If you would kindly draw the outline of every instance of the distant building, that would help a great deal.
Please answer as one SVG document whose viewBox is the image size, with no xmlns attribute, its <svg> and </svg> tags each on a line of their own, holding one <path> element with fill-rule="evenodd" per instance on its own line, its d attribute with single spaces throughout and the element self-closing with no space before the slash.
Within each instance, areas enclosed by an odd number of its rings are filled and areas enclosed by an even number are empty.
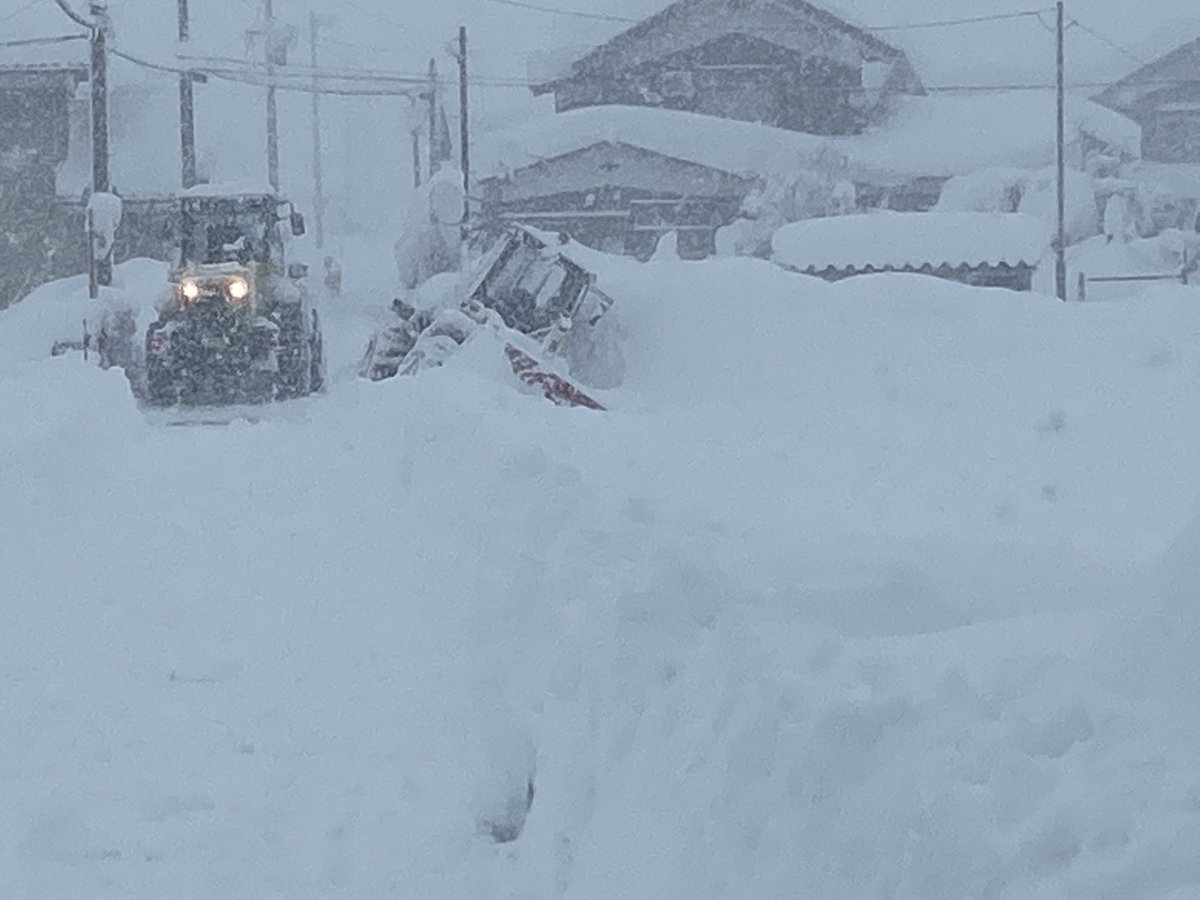
<svg viewBox="0 0 1200 900">
<path fill-rule="evenodd" d="M 1097 96 L 1096 101 L 1127 116 L 1141 125 L 1143 132 L 1142 156 L 1149 161 L 1171 163 L 1200 163 L 1200 77 L 1200 39 L 1191 42 L 1138 69 Z"/>
<path fill-rule="evenodd" d="M 615 105 L 660 107 L 767 124 L 777 127 L 823 135 L 854 135 L 884 116 L 890 96 L 923 93 L 921 83 L 904 52 L 804 0 L 680 0 L 654 16 L 638 24 L 577 60 L 563 76 L 535 86 L 535 94 L 553 93 L 559 113 L 588 106 Z"/>
<path fill-rule="evenodd" d="M 1018 91 L 975 96 L 941 95 L 899 98 L 888 121 L 857 136 L 821 136 L 724 118 L 646 107 L 599 106 L 533 119 L 509 131 L 489 134 L 474 147 L 483 219 L 498 227 L 516 220 L 545 230 L 566 231 L 590 246 L 641 257 L 650 254 L 660 236 L 675 230 L 681 255 L 688 259 L 714 253 L 716 231 L 743 215 L 746 198 L 766 185 L 795 183 L 793 208 L 778 211 L 786 221 L 834 212 L 886 209 L 903 212 L 928 211 L 937 204 L 946 180 L 988 168 L 1043 169 L 1054 164 L 1054 96 Z M 1085 168 L 1092 152 L 1126 160 L 1140 150 L 1141 129 L 1125 117 L 1092 103 L 1071 101 L 1067 107 L 1067 147 L 1072 168 Z M 805 190 L 828 191 L 825 209 L 802 208 L 797 195 Z"/>
<path fill-rule="evenodd" d="M 685 258 L 703 258 L 715 252 L 715 231 L 735 218 L 744 199 L 758 181 L 742 158 L 772 130 L 739 122 L 651 110 L 611 108 L 575 111 L 543 123 L 544 133 L 534 129 L 519 137 L 518 165 L 480 182 L 484 215 L 497 229 L 515 221 L 548 231 L 565 232 L 585 244 L 604 251 L 647 258 L 662 235 L 677 231 L 679 254 Z"/>
<path fill-rule="evenodd" d="M 1008 213 L 884 213 L 805 220 L 783 227 L 773 238 L 773 261 L 786 268 L 835 282 L 852 276 L 893 272 L 923 274 L 983 287 L 1000 287 L 1018 291 L 1031 291 L 1033 274 L 1050 246 L 1047 225 L 1035 217 Z"/>
<path fill-rule="evenodd" d="M 56 172 L 68 156 L 70 135 L 70 106 L 77 84 L 87 78 L 86 67 L 63 64 L 30 64 L 26 65 L 0 65 L 0 309 L 6 306 L 43 281 L 55 269 L 57 246 L 51 238 L 56 192 Z"/>
</svg>

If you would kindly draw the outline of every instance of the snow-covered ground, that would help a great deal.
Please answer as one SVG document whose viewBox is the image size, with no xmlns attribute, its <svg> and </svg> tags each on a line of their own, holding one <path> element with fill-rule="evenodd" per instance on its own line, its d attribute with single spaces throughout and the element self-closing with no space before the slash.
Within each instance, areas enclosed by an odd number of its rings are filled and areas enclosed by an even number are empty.
<svg viewBox="0 0 1200 900">
<path fill-rule="evenodd" d="M 169 426 L 137 409 L 123 377 L 72 357 L 38 359 L 56 291 L 72 326 L 79 283 L 52 286 L 0 316 L 0 580 L 4 597 L 0 652 L 0 896 L 19 898 L 721 898 L 1188 898 L 1200 896 L 1199 636 L 1195 445 L 1200 437 L 1200 306 L 1192 289 L 1160 286 L 1134 303 L 1071 304 L 911 276 L 876 276 L 829 285 L 753 260 L 637 263 L 597 259 L 627 332 L 625 385 L 603 395 L 609 412 L 559 409 L 521 390 L 481 343 L 417 379 L 359 382 L 352 365 L 388 296 L 387 249 L 346 264 L 347 299 L 323 308 L 335 379 L 328 393 L 222 426 Z M 126 290 L 154 281 L 124 269 Z"/>
</svg>

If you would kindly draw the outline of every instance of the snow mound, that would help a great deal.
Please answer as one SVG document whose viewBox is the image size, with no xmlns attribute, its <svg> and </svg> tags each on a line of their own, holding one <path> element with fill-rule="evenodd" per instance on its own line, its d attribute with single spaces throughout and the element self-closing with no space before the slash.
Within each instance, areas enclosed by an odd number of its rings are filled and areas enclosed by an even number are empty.
<svg viewBox="0 0 1200 900">
<path fill-rule="evenodd" d="M 48 357 L 53 344 L 60 341 L 81 341 L 86 321 L 88 332 L 95 334 L 106 312 L 125 308 L 133 311 L 142 330 L 156 314 L 155 306 L 167 284 L 167 265 L 154 260 L 135 259 L 115 266 L 112 287 L 101 288 L 100 295 L 96 300 L 89 299 L 87 275 L 76 276 L 47 283 L 36 289 L 19 302 L 0 313 L 0 367 Z"/>
<path fill-rule="evenodd" d="M 8 354 L 0 371 L 0 498 L 0 570 L 6 598 L 0 669 L 10 740 L 0 741 L 0 895 L 123 898 L 259 896 L 598 898 L 654 896 L 730 900 L 782 897 L 1187 897 L 1200 887 L 1194 840 L 1200 838 L 1200 683 L 1186 595 L 1197 561 L 1194 524 L 1164 563 L 1161 553 L 1195 517 L 1199 309 L 1186 289 L 1159 289 L 1137 304 L 1074 304 L 913 276 L 871 276 L 831 285 L 758 260 L 636 262 L 592 258 L 628 329 L 626 381 L 603 398 L 609 411 L 565 410 L 513 389 L 503 361 L 481 340 L 420 378 L 334 382 L 328 394 L 220 427 L 152 427 L 131 404 L 121 377 L 68 358 L 27 362 Z"/>
</svg>

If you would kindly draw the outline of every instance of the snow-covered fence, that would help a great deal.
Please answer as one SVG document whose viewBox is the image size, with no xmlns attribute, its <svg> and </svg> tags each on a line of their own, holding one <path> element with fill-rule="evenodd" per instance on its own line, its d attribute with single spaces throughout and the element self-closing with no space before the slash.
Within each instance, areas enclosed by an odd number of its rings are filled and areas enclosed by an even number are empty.
<svg viewBox="0 0 1200 900">
<path fill-rule="evenodd" d="M 1185 250 L 1183 257 L 1183 263 L 1179 271 L 1175 273 L 1121 275 L 1107 276 L 1088 276 L 1085 271 L 1078 274 L 1077 289 L 1077 298 L 1080 302 L 1087 301 L 1087 284 L 1112 283 L 1158 282 L 1177 281 L 1185 286 L 1190 284 L 1191 276 L 1200 266 L 1200 258 L 1190 260 Z"/>
</svg>

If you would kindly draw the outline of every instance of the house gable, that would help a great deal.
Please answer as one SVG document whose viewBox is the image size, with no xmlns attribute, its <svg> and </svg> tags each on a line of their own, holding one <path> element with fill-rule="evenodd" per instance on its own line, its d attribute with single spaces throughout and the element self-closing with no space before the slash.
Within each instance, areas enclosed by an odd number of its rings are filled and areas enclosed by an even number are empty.
<svg viewBox="0 0 1200 900">
<path fill-rule="evenodd" d="M 1097 102 L 1121 112 L 1135 112 L 1142 101 L 1151 95 L 1170 92 L 1179 87 L 1181 83 L 1196 83 L 1196 73 L 1200 68 L 1200 39 L 1197 39 L 1136 70 L 1125 78 L 1108 88 L 1096 97 Z"/>
<path fill-rule="evenodd" d="M 506 177 L 487 178 L 482 184 L 485 193 L 496 201 L 501 202 L 607 189 L 641 192 L 658 195 L 743 197 L 753 181 L 740 175 L 672 157 L 619 141 L 601 141 L 586 147 L 516 169 Z"/>
<path fill-rule="evenodd" d="M 874 90 L 881 93 L 922 93 L 919 79 L 902 51 L 802 0 L 680 0 L 658 14 L 634 26 L 573 64 L 570 76 L 535 87 L 535 93 L 555 91 L 558 111 L 601 104 L 668 105 L 644 95 L 654 91 L 641 76 L 654 69 L 662 70 L 681 58 L 693 55 L 698 66 L 719 66 L 720 51 L 735 52 L 738 66 L 763 65 L 781 56 L 792 72 L 792 81 L 805 79 L 800 60 L 839 72 L 846 88 Z M 790 104 L 786 85 L 771 85 L 776 104 Z M 818 73 L 811 73 L 810 90 L 820 83 Z M 784 123 L 743 114 L 743 119 Z M 701 108 L 702 112 L 723 115 L 723 111 Z M 753 47 L 754 53 L 740 52 Z"/>
<path fill-rule="evenodd" d="M 903 51 L 803 0 L 679 0 L 659 13 L 637 24 L 591 52 L 574 64 L 573 74 L 597 74 L 628 67 L 700 44 L 734 31 L 748 33 L 800 52 L 821 51 L 849 64 L 866 59 L 907 61 Z"/>
<path fill-rule="evenodd" d="M 1127 116 L 1143 127 L 1143 156 L 1147 159 L 1164 162 L 1200 162 L 1200 81 L 1195 76 L 1200 67 L 1200 40 L 1195 40 L 1142 67 L 1096 96 L 1096 101 Z"/>
</svg>

